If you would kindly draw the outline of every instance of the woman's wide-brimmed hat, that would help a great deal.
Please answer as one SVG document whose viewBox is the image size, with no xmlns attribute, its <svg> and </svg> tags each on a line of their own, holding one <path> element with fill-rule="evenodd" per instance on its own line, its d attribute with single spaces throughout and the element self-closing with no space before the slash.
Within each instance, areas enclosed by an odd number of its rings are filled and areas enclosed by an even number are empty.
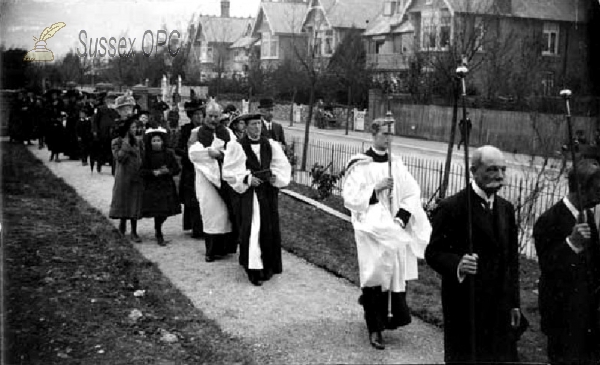
<svg viewBox="0 0 600 365">
<path fill-rule="evenodd" d="M 135 100 L 132 95 L 126 94 L 116 98 L 114 108 L 117 109 L 121 107 L 129 106 L 134 107 L 136 104 Z"/>
</svg>

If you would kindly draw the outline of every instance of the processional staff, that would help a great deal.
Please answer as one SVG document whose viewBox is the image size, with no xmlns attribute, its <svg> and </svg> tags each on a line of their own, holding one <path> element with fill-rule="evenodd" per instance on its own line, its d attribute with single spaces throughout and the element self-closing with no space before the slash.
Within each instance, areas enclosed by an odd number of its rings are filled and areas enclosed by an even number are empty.
<svg viewBox="0 0 600 365">
<path fill-rule="evenodd" d="M 472 218 L 472 210 L 471 195 L 469 191 L 470 180 L 469 163 L 469 151 L 470 135 L 466 120 L 467 116 L 466 105 L 466 87 L 465 78 L 468 73 L 468 69 L 464 63 L 456 69 L 456 76 L 460 79 L 462 86 L 462 109 L 464 122 L 462 131 L 465 143 L 464 148 L 464 163 L 466 195 L 467 211 L 467 238 L 468 254 L 473 255 Z M 469 287 L 469 318 L 470 348 L 470 354 L 472 362 L 474 362 L 476 353 L 475 306 L 475 282 L 473 277 L 467 278 Z"/>
<path fill-rule="evenodd" d="M 573 175 L 575 180 L 576 190 L 576 197 L 577 201 L 576 206 L 579 212 L 578 221 L 580 223 L 584 222 L 583 208 L 581 204 L 581 189 L 578 177 L 577 170 L 577 158 L 576 154 L 572 128 L 571 115 L 569 101 L 571 97 L 572 93 L 570 89 L 565 89 L 560 91 L 560 96 L 562 96 L 565 101 L 566 111 L 566 115 L 568 134 L 572 163 Z"/>
</svg>

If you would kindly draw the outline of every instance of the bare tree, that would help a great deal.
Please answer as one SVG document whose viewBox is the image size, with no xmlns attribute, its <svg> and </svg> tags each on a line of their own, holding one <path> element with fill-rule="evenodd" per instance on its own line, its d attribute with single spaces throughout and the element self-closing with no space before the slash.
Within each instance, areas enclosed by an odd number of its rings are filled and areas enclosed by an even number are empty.
<svg viewBox="0 0 600 365">
<path fill-rule="evenodd" d="M 452 153 L 456 134 L 458 115 L 458 104 L 461 93 L 455 71 L 458 65 L 463 64 L 468 65 L 470 75 L 475 74 L 486 66 L 496 73 L 504 69 L 512 46 L 511 40 L 514 36 L 512 32 L 502 34 L 500 14 L 491 2 L 466 2 L 466 9 L 456 9 L 452 15 L 449 10 L 433 9 L 423 17 L 420 43 L 420 51 L 417 60 L 416 78 L 418 84 L 425 84 L 426 99 L 433 95 L 452 95 L 453 113 L 443 178 L 439 193 L 439 199 L 444 198 L 448 187 Z"/>
</svg>

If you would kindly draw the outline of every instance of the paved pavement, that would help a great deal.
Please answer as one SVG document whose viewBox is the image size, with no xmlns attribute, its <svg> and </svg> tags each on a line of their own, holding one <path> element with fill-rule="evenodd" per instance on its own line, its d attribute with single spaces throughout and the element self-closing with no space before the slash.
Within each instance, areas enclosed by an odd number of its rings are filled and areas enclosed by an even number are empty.
<svg viewBox="0 0 600 365">
<path fill-rule="evenodd" d="M 359 288 L 285 251 L 283 257 L 284 272 L 259 288 L 250 284 L 235 257 L 212 263 L 204 263 L 204 241 L 192 239 L 181 230 L 181 215 L 167 219 L 164 228 L 165 238 L 171 241 L 167 247 L 160 247 L 155 243 L 152 220 L 144 219 L 139 224 L 138 230 L 143 242 L 133 246 L 145 257 L 156 264 L 166 277 L 188 297 L 196 307 L 219 324 L 224 331 L 252 345 L 255 357 L 262 364 L 296 364 L 337 363 L 360 364 L 391 363 L 438 363 L 443 361 L 443 335 L 439 329 L 414 318 L 412 324 L 399 330 L 383 334 L 388 345 L 385 351 L 375 350 L 369 345 L 361 307 L 357 303 Z M 31 145 L 30 151 L 45 163 L 53 173 L 70 185 L 89 203 L 107 217 L 111 198 L 113 181 L 108 168 L 100 174 L 94 173 L 76 161 L 48 162 L 49 152 Z"/>
</svg>

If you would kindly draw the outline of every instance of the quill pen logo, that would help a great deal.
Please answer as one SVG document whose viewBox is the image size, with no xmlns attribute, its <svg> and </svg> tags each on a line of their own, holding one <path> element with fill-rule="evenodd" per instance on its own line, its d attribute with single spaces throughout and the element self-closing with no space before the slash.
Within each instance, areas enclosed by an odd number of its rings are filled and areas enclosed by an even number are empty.
<svg viewBox="0 0 600 365">
<path fill-rule="evenodd" d="M 25 56 L 23 60 L 30 62 L 45 62 L 54 60 L 54 56 L 51 50 L 46 48 L 47 43 L 46 41 L 52 37 L 53 37 L 56 32 L 67 25 L 63 22 L 57 22 L 48 27 L 43 30 L 39 38 L 33 37 L 34 41 L 36 41 L 35 48 L 29 51 Z"/>
</svg>

